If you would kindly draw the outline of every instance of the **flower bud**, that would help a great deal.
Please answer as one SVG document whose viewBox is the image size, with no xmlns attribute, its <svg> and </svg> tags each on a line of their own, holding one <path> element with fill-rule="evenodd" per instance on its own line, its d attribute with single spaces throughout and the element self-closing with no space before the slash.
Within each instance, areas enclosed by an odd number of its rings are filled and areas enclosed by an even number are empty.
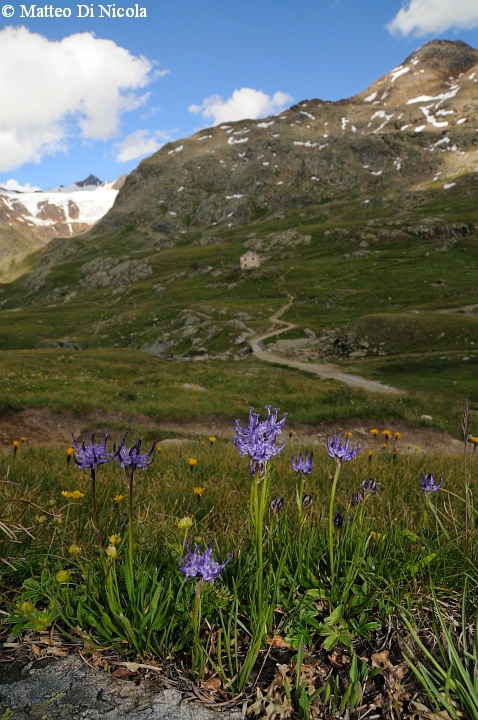
<svg viewBox="0 0 478 720">
<path fill-rule="evenodd" d="M 35 608 L 35 606 L 31 601 L 27 600 L 26 601 L 20 602 L 17 606 L 19 611 L 22 615 L 26 616 L 32 612 Z"/>
<path fill-rule="evenodd" d="M 110 544 L 105 550 L 105 551 L 107 555 L 110 560 L 113 560 L 117 558 L 117 548 L 112 544 Z"/>
<path fill-rule="evenodd" d="M 58 583 L 62 584 L 68 582 L 70 578 L 70 571 L 68 570 L 60 570 L 56 575 L 56 579 Z"/>
<path fill-rule="evenodd" d="M 177 523 L 179 530 L 187 530 L 191 528 L 193 524 L 193 520 L 191 517 L 187 516 L 177 521 L 179 522 Z"/>
</svg>

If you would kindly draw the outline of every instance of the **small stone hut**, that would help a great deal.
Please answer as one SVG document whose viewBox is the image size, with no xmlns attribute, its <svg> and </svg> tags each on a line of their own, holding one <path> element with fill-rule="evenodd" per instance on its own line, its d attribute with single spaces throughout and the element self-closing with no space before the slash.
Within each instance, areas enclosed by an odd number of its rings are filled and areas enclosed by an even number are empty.
<svg viewBox="0 0 478 720">
<path fill-rule="evenodd" d="M 240 258 L 240 264 L 241 270 L 248 270 L 260 267 L 260 258 L 258 254 L 254 252 L 249 250 L 244 254 Z"/>
</svg>

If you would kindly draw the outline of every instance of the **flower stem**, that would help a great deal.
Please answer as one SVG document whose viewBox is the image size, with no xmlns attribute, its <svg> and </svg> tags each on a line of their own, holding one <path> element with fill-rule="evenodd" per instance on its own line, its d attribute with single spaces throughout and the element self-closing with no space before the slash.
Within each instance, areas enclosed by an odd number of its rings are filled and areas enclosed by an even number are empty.
<svg viewBox="0 0 478 720">
<path fill-rule="evenodd" d="M 334 550 L 334 527 L 333 522 L 334 508 L 334 504 L 337 484 L 341 468 L 341 462 L 336 460 L 337 464 L 332 486 L 329 508 L 329 550 L 330 566 L 331 588 L 331 595 L 333 590 L 335 582 Z"/>
<path fill-rule="evenodd" d="M 195 587 L 195 601 L 192 621 L 194 634 L 192 660 L 193 664 L 193 673 L 197 676 L 202 677 L 203 671 L 203 656 L 200 641 L 200 631 L 202 611 L 202 606 L 201 597 L 204 580 L 200 578 Z"/>
<path fill-rule="evenodd" d="M 91 484 L 91 497 L 92 507 L 93 521 L 93 525 L 98 541 L 100 549 L 101 551 L 103 546 L 102 539 L 102 534 L 100 530 L 99 520 L 98 515 L 98 511 L 96 499 L 96 472 L 95 468 L 90 468 Z"/>
<path fill-rule="evenodd" d="M 128 582 L 128 589 L 130 600 L 133 600 L 134 594 L 134 582 L 133 559 L 133 490 L 134 466 L 132 465 L 127 473 L 129 494 L 128 499 L 128 565 L 126 569 L 126 578 Z"/>
</svg>

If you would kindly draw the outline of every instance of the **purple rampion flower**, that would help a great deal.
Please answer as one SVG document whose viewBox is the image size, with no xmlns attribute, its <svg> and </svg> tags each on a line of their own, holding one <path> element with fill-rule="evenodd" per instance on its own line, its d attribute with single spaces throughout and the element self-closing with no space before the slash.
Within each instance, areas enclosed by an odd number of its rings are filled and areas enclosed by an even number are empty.
<svg viewBox="0 0 478 720">
<path fill-rule="evenodd" d="M 103 433 L 103 442 L 95 444 L 94 441 L 95 434 L 92 434 L 89 445 L 86 445 L 86 441 L 87 435 L 84 436 L 81 446 L 79 446 L 73 434 L 71 434 L 75 448 L 75 454 L 74 459 L 80 470 L 90 469 L 95 470 L 99 465 L 104 464 L 110 461 L 113 455 L 107 451 L 106 445 L 109 432 L 108 430 Z"/>
<path fill-rule="evenodd" d="M 344 519 L 340 512 L 336 510 L 333 517 L 333 523 L 336 528 L 341 528 L 343 524 Z"/>
<path fill-rule="evenodd" d="M 311 451 L 309 457 L 307 449 L 303 460 L 301 452 L 298 453 L 296 462 L 293 455 L 291 459 L 292 467 L 295 472 L 303 474 L 311 474 L 312 468 L 316 465 L 313 462 L 313 452 Z"/>
<path fill-rule="evenodd" d="M 350 506 L 355 508 L 356 507 L 363 502 L 364 498 L 364 494 L 360 492 L 356 493 L 353 493 L 351 497 L 350 504 Z"/>
<path fill-rule="evenodd" d="M 190 547 L 188 542 L 187 547 L 187 555 L 182 561 L 178 560 L 180 570 L 188 577 L 195 578 L 200 577 L 206 581 L 212 582 L 217 578 L 228 563 L 232 557 L 231 553 L 223 564 L 217 563 L 212 557 L 212 543 L 210 544 L 209 549 L 205 550 L 203 554 L 200 553 L 200 545 L 196 546 L 193 552 L 190 551 Z"/>
<path fill-rule="evenodd" d="M 128 433 L 126 433 L 117 451 L 114 445 L 114 453 L 113 458 L 117 459 L 120 463 L 121 468 L 141 469 L 145 470 L 154 459 L 154 451 L 155 445 L 154 441 L 150 451 L 143 454 L 140 453 L 141 444 L 141 440 L 139 437 L 130 449 L 128 449 L 125 444 L 125 440 Z"/>
<path fill-rule="evenodd" d="M 274 497 L 271 502 L 270 505 L 270 510 L 275 514 L 277 514 L 282 511 L 282 510 L 284 506 L 284 498 L 278 498 Z"/>
<path fill-rule="evenodd" d="M 303 492 L 302 503 L 302 507 L 303 509 L 307 509 L 311 507 L 313 503 L 313 498 L 310 494 L 304 493 Z"/>
<path fill-rule="evenodd" d="M 374 479 L 370 478 L 363 481 L 361 487 L 363 492 L 366 493 L 376 493 L 378 489 L 378 484 L 376 479 Z"/>
<path fill-rule="evenodd" d="M 433 474 L 427 474 L 425 475 L 421 475 L 420 480 L 422 489 L 425 493 L 434 492 L 441 488 L 443 482 L 442 478 L 437 486 L 435 483 L 435 479 Z"/>
<path fill-rule="evenodd" d="M 250 455 L 250 476 L 254 476 L 258 468 L 260 475 L 264 473 L 267 461 L 280 453 L 286 442 L 276 448 L 275 444 L 278 436 L 282 434 L 282 430 L 287 418 L 286 412 L 282 420 L 277 421 L 279 409 L 275 408 L 271 412 L 271 405 L 266 406 L 268 413 L 267 420 L 259 421 L 259 413 L 254 413 L 254 407 L 249 409 L 249 424 L 247 428 L 242 428 L 237 419 L 235 423 L 236 436 L 233 441 L 241 455 Z"/>
<path fill-rule="evenodd" d="M 336 435 L 335 430 L 332 441 L 329 435 L 327 442 L 328 455 L 333 458 L 337 464 L 338 464 L 352 460 L 362 451 L 365 445 L 365 441 L 360 447 L 358 445 L 350 448 L 350 437 L 346 438 L 345 443 L 342 443 L 342 434 Z"/>
</svg>

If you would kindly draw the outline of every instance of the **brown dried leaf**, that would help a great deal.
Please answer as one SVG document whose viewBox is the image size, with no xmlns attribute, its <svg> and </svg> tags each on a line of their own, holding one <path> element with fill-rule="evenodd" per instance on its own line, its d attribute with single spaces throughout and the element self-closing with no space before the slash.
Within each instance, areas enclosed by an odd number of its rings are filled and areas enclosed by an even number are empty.
<svg viewBox="0 0 478 720">
<path fill-rule="evenodd" d="M 383 697 L 381 693 L 379 693 L 374 697 L 373 701 L 370 705 L 370 707 L 374 709 L 381 708 L 382 706 L 383 701 Z"/>
<path fill-rule="evenodd" d="M 35 655 L 35 656 L 40 657 L 42 656 L 43 652 L 41 648 L 37 645 L 35 643 L 31 643 L 30 646 L 31 649 Z"/>
<path fill-rule="evenodd" d="M 202 681 L 200 684 L 201 689 L 210 697 L 219 696 L 224 699 L 227 699 L 227 692 L 222 689 L 222 680 L 217 676 L 206 681 Z"/>
<path fill-rule="evenodd" d="M 110 674 L 117 679 L 121 679 L 130 680 L 137 677 L 137 672 L 133 672 L 124 667 L 119 666 Z"/>
<path fill-rule="evenodd" d="M 214 677 L 207 681 L 203 681 L 200 683 L 200 687 L 205 690 L 211 692 L 217 692 L 221 688 L 222 682 L 219 677 Z"/>
<path fill-rule="evenodd" d="M 266 640 L 267 644 L 271 646 L 271 647 L 280 648 L 288 648 L 292 647 L 290 644 L 285 641 L 285 639 L 280 636 L 279 636 L 273 635 L 275 636 L 268 636 Z"/>
<path fill-rule="evenodd" d="M 409 702 L 409 707 L 412 712 L 406 713 L 410 717 L 416 718 L 417 716 L 420 718 L 425 718 L 428 720 L 452 720 L 452 719 L 448 712 L 444 710 L 438 712 L 434 712 L 417 700 L 414 700 Z"/>
<path fill-rule="evenodd" d="M 251 714 L 258 715 L 262 714 L 264 707 L 264 698 L 260 688 L 256 688 L 256 700 L 252 705 L 247 708 L 246 714 L 249 715 Z"/>
<path fill-rule="evenodd" d="M 387 669 L 393 668 L 393 666 L 389 659 L 389 650 L 384 650 L 378 653 L 374 653 L 371 655 L 372 667 L 373 668 L 381 667 Z"/>
<path fill-rule="evenodd" d="M 47 655 L 51 655 L 59 657 L 65 657 L 67 656 L 67 652 L 55 646 L 48 646 L 46 650 Z"/>
<path fill-rule="evenodd" d="M 341 652 L 335 649 L 328 655 L 329 660 L 333 667 L 340 668 L 350 664 L 350 658 L 346 655 L 342 654 Z"/>
<path fill-rule="evenodd" d="M 107 671 L 108 671 L 110 666 L 108 662 L 99 652 L 95 652 L 91 657 L 92 664 L 95 666 L 100 667 Z"/>
</svg>

